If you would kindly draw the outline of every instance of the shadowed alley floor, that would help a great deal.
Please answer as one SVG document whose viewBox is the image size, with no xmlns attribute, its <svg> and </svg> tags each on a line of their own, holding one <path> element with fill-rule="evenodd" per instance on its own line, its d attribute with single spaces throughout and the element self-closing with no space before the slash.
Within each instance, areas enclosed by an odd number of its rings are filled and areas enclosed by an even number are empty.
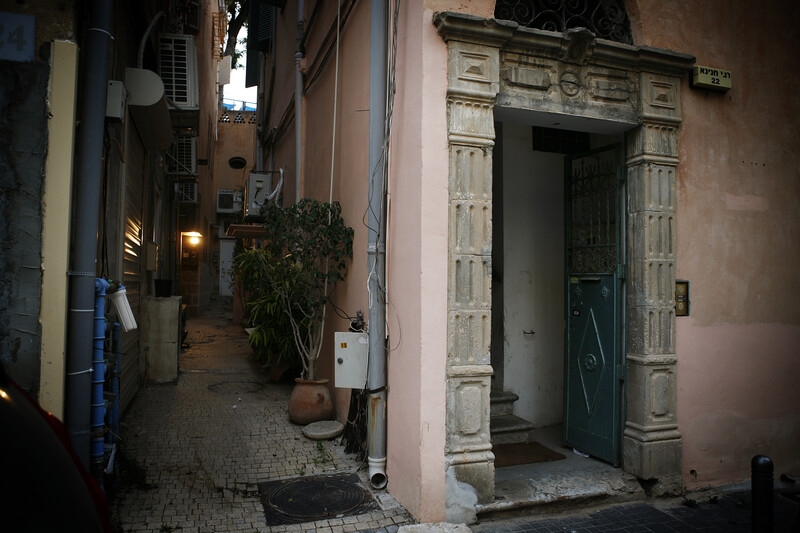
<svg viewBox="0 0 800 533">
<path fill-rule="evenodd" d="M 379 509 L 365 514 L 293 525 L 268 527 L 258 492 L 258 482 L 336 472 L 358 472 L 366 488 L 366 471 L 353 455 L 345 456 L 338 440 L 323 442 L 325 452 L 302 435 L 302 427 L 289 423 L 287 407 L 292 385 L 272 383 L 253 358 L 244 331 L 232 321 L 229 301 L 217 299 L 203 316 L 188 321 L 187 345 L 180 355 L 180 370 L 177 383 L 167 384 L 146 383 L 122 418 L 123 482 L 112 501 L 112 514 L 117 529 L 124 532 L 177 531 L 184 533 L 219 532 L 320 531 L 331 533 L 374 530 L 395 531 L 399 524 L 414 523 L 411 517 L 386 491 L 373 494 Z"/>
</svg>

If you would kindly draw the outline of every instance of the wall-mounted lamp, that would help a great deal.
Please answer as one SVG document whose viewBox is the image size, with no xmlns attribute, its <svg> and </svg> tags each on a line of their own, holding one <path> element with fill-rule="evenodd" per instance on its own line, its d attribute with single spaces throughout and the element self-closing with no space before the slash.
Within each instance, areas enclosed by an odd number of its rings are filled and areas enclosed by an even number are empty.
<svg viewBox="0 0 800 533">
<path fill-rule="evenodd" d="M 196 231 L 190 231 L 186 232 L 181 232 L 181 270 L 197 270 L 198 264 L 198 252 L 197 247 L 200 243 L 203 236 L 202 234 Z"/>
<path fill-rule="evenodd" d="M 181 232 L 182 237 L 187 237 L 190 244 L 195 246 L 199 244 L 203 236 L 202 234 L 196 231 L 191 231 L 187 232 Z"/>
</svg>

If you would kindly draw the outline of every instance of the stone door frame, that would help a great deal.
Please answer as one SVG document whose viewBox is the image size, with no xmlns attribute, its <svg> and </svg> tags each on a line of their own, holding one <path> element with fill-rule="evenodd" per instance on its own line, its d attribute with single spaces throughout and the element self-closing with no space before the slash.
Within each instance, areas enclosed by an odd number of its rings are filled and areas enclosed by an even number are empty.
<svg viewBox="0 0 800 533">
<path fill-rule="evenodd" d="M 626 417 L 623 438 L 623 469 L 646 481 L 655 494 L 681 490 L 681 436 L 677 427 L 674 289 L 676 258 L 676 182 L 681 79 L 695 62 L 693 56 L 650 47 L 626 45 L 599 39 L 583 28 L 559 33 L 523 28 L 515 23 L 447 12 L 435 14 L 433 21 L 448 47 L 448 89 L 447 94 L 449 169 L 447 408 L 445 462 L 459 480 L 475 486 L 481 503 L 494 502 L 494 466 L 489 427 L 492 365 L 490 357 L 491 315 L 492 153 L 494 142 L 494 106 L 617 122 L 626 132 L 627 199 L 626 269 Z"/>
</svg>

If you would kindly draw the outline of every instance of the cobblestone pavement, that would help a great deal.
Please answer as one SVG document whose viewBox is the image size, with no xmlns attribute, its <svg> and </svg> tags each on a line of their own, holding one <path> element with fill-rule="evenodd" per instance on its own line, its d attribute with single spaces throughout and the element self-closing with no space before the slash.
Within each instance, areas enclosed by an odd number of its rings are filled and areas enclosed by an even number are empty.
<svg viewBox="0 0 800 533">
<path fill-rule="evenodd" d="M 256 485 L 260 482 L 326 473 L 358 472 L 366 488 L 366 471 L 353 455 L 345 455 L 338 440 L 323 442 L 326 453 L 302 435 L 302 427 L 289 423 L 287 411 L 291 385 L 271 383 L 253 359 L 242 327 L 233 324 L 222 301 L 217 303 L 202 317 L 188 321 L 188 346 L 181 354 L 179 379 L 173 384 L 146 383 L 122 418 L 121 435 L 123 446 L 119 487 L 111 497 L 112 514 L 116 529 L 121 532 L 161 532 L 178 531 L 182 533 L 315 531 L 334 533 L 375 530 L 393 532 L 400 524 L 413 523 L 411 516 L 386 491 L 375 494 L 379 510 L 356 516 L 294 525 L 268 527 Z"/>
<path fill-rule="evenodd" d="M 474 533 L 492 532 L 497 533 L 669 533 L 677 532 L 694 533 L 748 533 L 752 532 L 751 521 L 750 492 L 745 490 L 703 496 L 689 497 L 684 499 L 658 500 L 617 505 L 588 511 L 567 513 L 557 516 L 519 517 L 487 521 L 470 527 Z M 800 533 L 800 525 L 797 521 L 799 505 L 776 493 L 774 499 L 774 533 Z"/>
</svg>

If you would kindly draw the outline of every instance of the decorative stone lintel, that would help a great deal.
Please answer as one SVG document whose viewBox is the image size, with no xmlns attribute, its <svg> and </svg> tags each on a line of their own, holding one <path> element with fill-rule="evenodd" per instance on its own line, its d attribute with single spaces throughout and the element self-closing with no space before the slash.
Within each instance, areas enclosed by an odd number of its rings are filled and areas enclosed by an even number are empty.
<svg viewBox="0 0 800 533">
<path fill-rule="evenodd" d="M 488 19 L 472 15 L 452 12 L 439 12 L 433 15 L 433 22 L 440 34 L 446 42 L 459 41 L 510 49 L 536 50 L 541 57 L 561 58 L 570 43 L 564 39 L 563 34 L 524 27 L 510 21 Z M 591 57 L 593 62 L 675 77 L 679 78 L 691 70 L 695 62 L 695 57 L 689 54 L 643 45 L 629 45 L 596 38 Z"/>
</svg>

